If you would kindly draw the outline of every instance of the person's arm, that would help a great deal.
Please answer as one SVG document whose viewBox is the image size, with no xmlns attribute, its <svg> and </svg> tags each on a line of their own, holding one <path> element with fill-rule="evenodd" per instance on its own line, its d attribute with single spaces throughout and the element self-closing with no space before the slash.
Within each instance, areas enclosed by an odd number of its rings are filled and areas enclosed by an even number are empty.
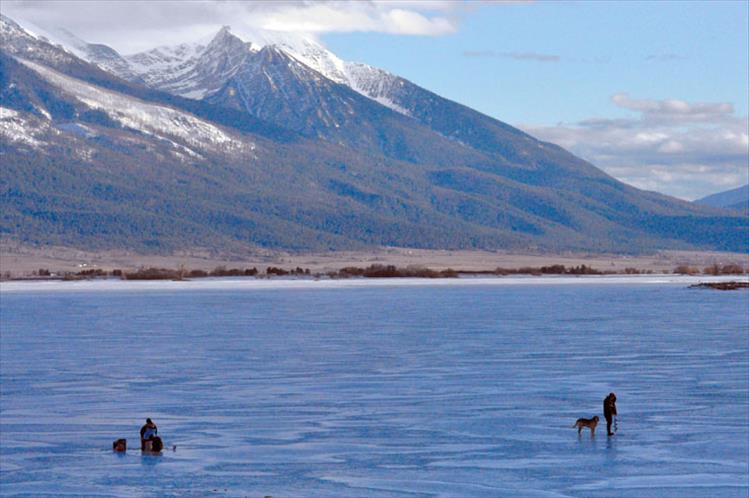
<svg viewBox="0 0 749 498">
<path fill-rule="evenodd" d="M 617 415 L 616 403 L 612 403 L 612 413 L 613 415 Z"/>
</svg>

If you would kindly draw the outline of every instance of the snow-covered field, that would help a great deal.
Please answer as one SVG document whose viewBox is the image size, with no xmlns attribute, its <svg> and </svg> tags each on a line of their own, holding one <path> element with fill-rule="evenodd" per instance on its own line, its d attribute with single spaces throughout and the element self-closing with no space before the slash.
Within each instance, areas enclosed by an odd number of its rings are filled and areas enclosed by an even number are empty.
<svg viewBox="0 0 749 498">
<path fill-rule="evenodd" d="M 0 496 L 273 496 L 277 497 L 440 496 L 633 496 L 747 496 L 749 486 L 749 293 L 688 289 L 689 278 L 593 279 L 476 279 L 433 281 L 214 281 L 139 283 L 122 282 L 3 284 L 0 299 Z M 593 439 L 586 431 L 579 439 L 572 425 L 577 417 L 601 415 L 601 401 L 610 390 L 618 393 L 618 435 L 607 439 L 604 424 Z M 147 416 L 154 419 L 169 450 L 158 458 L 137 452 L 138 429 Z M 111 453 L 111 441 L 126 436 L 131 449 L 125 456 Z"/>
</svg>

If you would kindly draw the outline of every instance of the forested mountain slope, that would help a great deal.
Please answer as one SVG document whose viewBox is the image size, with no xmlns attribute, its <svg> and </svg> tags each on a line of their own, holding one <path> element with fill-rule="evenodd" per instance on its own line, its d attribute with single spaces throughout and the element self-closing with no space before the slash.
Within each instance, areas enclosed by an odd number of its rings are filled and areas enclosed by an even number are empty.
<svg viewBox="0 0 749 498">
<path fill-rule="evenodd" d="M 157 253 L 196 248 L 234 252 L 263 248 L 295 250 L 345 249 L 384 245 L 404 247 L 569 250 L 631 252 L 664 248 L 696 248 L 747 251 L 749 218 L 629 187 L 557 146 L 537 140 L 519 130 L 388 74 L 355 78 L 356 65 L 344 65 L 346 78 L 329 72 L 337 66 L 271 43 L 253 47 L 223 29 L 205 48 L 180 47 L 137 58 L 141 67 L 106 47 L 84 52 L 105 54 L 109 64 L 96 64 L 26 32 L 6 17 L 0 21 L 0 195 L 2 236 L 30 244 L 51 244 L 100 249 L 124 248 Z M 182 70 L 166 84 L 146 62 L 166 55 Z M 362 86 L 394 77 L 392 88 Z M 126 74 L 116 74 L 127 60 Z"/>
</svg>

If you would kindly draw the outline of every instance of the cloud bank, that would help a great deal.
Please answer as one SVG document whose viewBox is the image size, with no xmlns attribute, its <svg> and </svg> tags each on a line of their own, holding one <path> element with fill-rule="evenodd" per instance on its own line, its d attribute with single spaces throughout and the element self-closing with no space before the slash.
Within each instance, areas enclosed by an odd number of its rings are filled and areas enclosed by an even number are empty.
<svg viewBox="0 0 749 498">
<path fill-rule="evenodd" d="M 613 176 L 640 188 L 659 191 L 690 200 L 747 183 L 749 179 L 749 122 L 746 117 L 736 117 L 732 104 L 725 103 L 688 102 L 674 99 L 662 100 L 634 99 L 624 92 L 611 96 L 612 103 L 636 114 L 632 117 L 617 119 L 589 119 L 570 124 L 562 123 L 555 126 L 522 126 L 530 133 L 542 139 L 561 145 L 606 171 Z"/>
<path fill-rule="evenodd" d="M 26 21 L 45 28 L 63 27 L 89 41 L 107 44 L 124 53 L 130 53 L 162 45 L 194 40 L 196 35 L 204 36 L 214 32 L 221 26 L 228 25 L 240 36 L 259 29 L 302 32 L 312 34 L 335 32 L 375 32 L 402 35 L 427 36 L 440 36 L 456 32 L 463 14 L 467 11 L 488 4 L 484 2 L 434 1 L 343 0 L 337 1 L 234 1 L 194 0 L 183 2 L 160 0 L 144 1 L 30 0 L 3 0 L 3 13 L 20 22 Z"/>
</svg>

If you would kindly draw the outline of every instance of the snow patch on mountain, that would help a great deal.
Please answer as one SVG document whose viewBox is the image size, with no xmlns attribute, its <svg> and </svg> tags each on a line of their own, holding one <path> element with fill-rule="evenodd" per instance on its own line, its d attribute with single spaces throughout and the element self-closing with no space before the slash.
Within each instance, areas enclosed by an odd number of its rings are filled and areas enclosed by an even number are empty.
<svg viewBox="0 0 749 498">
<path fill-rule="evenodd" d="M 385 71 L 365 64 L 357 63 L 346 63 L 346 70 L 351 88 L 363 95 L 368 97 L 404 115 L 411 115 L 408 110 L 395 102 L 392 97 L 404 88 L 405 82 L 403 79 Z"/>
<path fill-rule="evenodd" d="M 345 85 L 359 93 L 401 114 L 410 115 L 407 110 L 393 101 L 387 91 L 393 88 L 399 78 L 383 70 L 365 64 L 345 62 L 311 38 L 283 36 L 280 41 L 273 44 L 301 63 L 311 68 L 334 82 Z"/>
<path fill-rule="evenodd" d="M 197 90 L 190 83 L 189 74 L 193 71 L 199 57 L 205 49 L 205 45 L 197 43 L 193 44 L 182 44 L 175 46 L 161 46 L 148 51 L 128 56 L 124 59 L 128 62 L 131 71 L 136 74 L 149 86 L 167 91 L 171 93 L 191 98 L 202 98 L 206 92 L 199 89 Z"/>
<path fill-rule="evenodd" d="M 303 64 L 318 72 L 327 78 L 337 83 L 347 85 L 349 84 L 349 76 L 346 70 L 346 63 L 312 39 L 300 35 L 292 36 L 286 34 L 283 36 L 278 36 L 276 40 L 266 44 L 275 46 Z M 266 36 L 266 40 L 273 39 Z"/>
<path fill-rule="evenodd" d="M 113 119 L 119 122 L 122 126 L 131 128 L 154 135 L 177 138 L 194 147 L 203 148 L 207 147 L 219 152 L 240 153 L 254 150 L 254 144 L 247 144 L 229 134 L 212 124 L 180 111 L 168 107 L 147 103 L 131 97 L 97 87 L 32 62 L 20 59 L 21 62 L 41 75 L 46 80 L 90 107 L 104 111 Z"/>
<path fill-rule="evenodd" d="M 274 45 L 298 61 L 316 71 L 334 82 L 348 86 L 359 93 L 401 114 L 409 115 L 408 110 L 394 102 L 391 91 L 404 84 L 402 79 L 386 71 L 365 64 L 346 62 L 327 49 L 311 36 L 300 34 L 276 32 L 257 32 L 251 43 L 253 47 L 263 45 Z"/>
<path fill-rule="evenodd" d="M 131 68 L 150 87 L 188 98 L 201 99 L 219 90 L 237 71 L 247 56 L 253 51 L 251 46 L 230 33 L 228 27 L 224 27 L 207 43 L 200 42 L 169 47 L 165 46 L 127 56 Z"/>
<path fill-rule="evenodd" d="M 22 143 L 37 148 L 45 144 L 45 142 L 39 138 L 50 131 L 50 126 L 49 122 L 33 117 L 27 114 L 23 114 L 8 108 L 0 107 L 0 136 L 11 143 Z"/>
</svg>

